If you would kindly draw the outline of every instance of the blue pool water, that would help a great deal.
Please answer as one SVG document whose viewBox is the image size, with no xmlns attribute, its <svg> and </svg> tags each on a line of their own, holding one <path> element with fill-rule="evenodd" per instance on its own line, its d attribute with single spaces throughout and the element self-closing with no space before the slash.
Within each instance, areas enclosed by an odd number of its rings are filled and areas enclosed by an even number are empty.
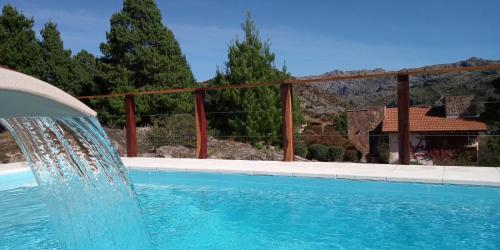
<svg viewBox="0 0 500 250">
<path fill-rule="evenodd" d="M 130 175 L 135 186 L 155 249 L 335 249 L 339 248 L 358 249 L 374 248 L 381 249 L 500 249 L 500 188 L 373 182 L 346 181 L 304 178 L 229 175 L 132 171 Z M 28 176 L 17 175 L 17 178 L 0 176 L 0 249 L 36 249 L 59 248 L 54 231 L 51 227 L 48 213 L 35 185 L 13 188 L 21 183 L 33 183 Z"/>
</svg>

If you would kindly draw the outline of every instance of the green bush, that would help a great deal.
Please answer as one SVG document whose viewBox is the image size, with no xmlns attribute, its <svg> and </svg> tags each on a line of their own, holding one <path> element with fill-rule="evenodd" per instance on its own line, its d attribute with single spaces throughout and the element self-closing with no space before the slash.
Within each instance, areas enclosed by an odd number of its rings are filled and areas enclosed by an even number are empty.
<svg viewBox="0 0 500 250">
<path fill-rule="evenodd" d="M 329 149 L 327 146 L 320 144 L 313 144 L 308 147 L 308 159 L 322 161 L 329 161 Z"/>
<path fill-rule="evenodd" d="M 308 154 L 308 150 L 307 145 L 306 145 L 303 143 L 297 143 L 295 146 L 295 155 L 297 155 L 303 158 L 306 158 Z"/>
<path fill-rule="evenodd" d="M 496 167 L 500 167 L 500 137 L 488 137 L 488 136 L 481 138 L 479 145 L 479 165 L 482 166 Z"/>
<path fill-rule="evenodd" d="M 469 151 L 464 148 L 456 148 L 454 149 L 433 149 L 428 151 L 428 157 L 432 160 L 434 165 L 447 166 L 472 166 L 476 165 L 477 158 L 475 151 Z"/>
<path fill-rule="evenodd" d="M 342 113 L 334 117 L 333 122 L 335 129 L 338 132 L 344 136 L 347 136 L 348 126 L 347 121 L 347 117 L 346 113 Z"/>
<path fill-rule="evenodd" d="M 344 157 L 345 161 L 354 162 L 359 162 L 361 157 L 361 153 L 358 150 L 354 149 L 350 148 L 352 149 L 348 149 L 345 151 L 345 155 Z"/>
<path fill-rule="evenodd" d="M 367 156 L 368 160 L 368 162 L 373 163 L 381 163 L 388 164 L 389 162 L 389 153 L 390 155 L 389 149 L 389 145 L 388 141 L 384 140 L 387 138 L 383 138 L 382 140 L 377 140 L 375 144 L 377 144 L 375 146 Z"/>
<path fill-rule="evenodd" d="M 255 143 L 254 147 L 258 150 L 262 150 L 264 148 L 264 144 L 261 142 L 257 142 L 259 143 Z"/>
<path fill-rule="evenodd" d="M 167 141 L 166 136 L 168 133 L 166 128 L 160 126 L 159 122 L 155 122 L 154 125 L 149 128 L 145 133 L 145 137 L 147 144 L 151 146 L 155 149 L 156 149 L 162 146 L 167 145 Z"/>
<path fill-rule="evenodd" d="M 166 145 L 181 145 L 189 147 L 196 147 L 196 136 L 195 119 L 192 115 L 186 114 L 176 114 L 178 115 L 173 115 L 164 119 L 155 121 L 153 126 L 146 132 L 146 139 L 148 143 L 156 149 L 157 148 Z"/>
<path fill-rule="evenodd" d="M 343 147 L 341 146 L 331 146 L 328 151 L 329 159 L 329 161 L 343 161 L 344 159 L 344 155 L 345 151 Z"/>
</svg>

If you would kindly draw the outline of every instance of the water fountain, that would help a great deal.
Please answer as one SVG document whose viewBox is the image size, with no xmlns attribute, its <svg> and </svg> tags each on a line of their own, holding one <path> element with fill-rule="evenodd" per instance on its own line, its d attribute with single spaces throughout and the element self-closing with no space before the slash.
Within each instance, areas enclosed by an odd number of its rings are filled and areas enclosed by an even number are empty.
<svg viewBox="0 0 500 250">
<path fill-rule="evenodd" d="M 128 177 L 127 171 L 96 117 L 96 113 L 73 97 L 49 84 L 32 77 L 4 68 L 0 68 L 0 122 L 15 138 L 36 179 L 49 209 L 54 228 L 58 235 L 60 244 L 63 249 L 147 249 L 151 248 L 149 237 L 138 204 L 133 186 Z"/>
</svg>

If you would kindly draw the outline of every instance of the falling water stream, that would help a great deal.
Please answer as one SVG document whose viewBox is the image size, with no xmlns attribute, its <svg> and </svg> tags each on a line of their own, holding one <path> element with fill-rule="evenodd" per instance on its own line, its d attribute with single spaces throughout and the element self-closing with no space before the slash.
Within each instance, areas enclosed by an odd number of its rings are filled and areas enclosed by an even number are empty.
<svg viewBox="0 0 500 250">
<path fill-rule="evenodd" d="M 151 249 L 151 244 L 149 238 L 137 200 L 135 191 L 122 162 L 96 118 L 77 117 L 52 118 L 48 117 L 31 117 L 27 118 L 1 118 L 0 123 L 11 132 L 20 147 L 36 178 L 49 210 L 54 227 L 58 236 L 61 248 L 66 249 Z"/>
</svg>

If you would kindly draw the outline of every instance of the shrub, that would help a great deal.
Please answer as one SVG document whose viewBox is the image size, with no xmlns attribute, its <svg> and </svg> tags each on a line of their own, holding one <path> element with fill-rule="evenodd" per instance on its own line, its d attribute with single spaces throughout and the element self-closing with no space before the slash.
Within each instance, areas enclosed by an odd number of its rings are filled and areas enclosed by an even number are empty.
<svg viewBox="0 0 500 250">
<path fill-rule="evenodd" d="M 259 142 L 255 143 L 254 147 L 258 150 L 262 150 L 264 148 L 264 144 L 262 142 Z"/>
<path fill-rule="evenodd" d="M 308 156 L 307 158 L 312 160 L 312 159 L 320 161 L 329 161 L 329 149 L 327 146 L 320 144 L 313 144 L 308 147 Z"/>
<path fill-rule="evenodd" d="M 459 150 L 455 149 L 430 149 L 432 150 L 428 150 L 428 157 L 433 161 L 434 165 L 440 165 L 447 166 L 454 165 L 454 159 L 458 157 L 459 153 Z"/>
<path fill-rule="evenodd" d="M 344 159 L 347 161 L 354 162 L 359 162 L 361 157 L 361 153 L 357 150 L 352 148 L 345 150 L 345 155 Z"/>
<path fill-rule="evenodd" d="M 149 127 L 149 128 L 145 133 L 145 137 L 147 144 L 151 146 L 155 149 L 156 149 L 162 146 L 167 145 L 167 141 L 166 136 L 168 133 L 165 128 L 161 127 L 160 126 L 158 122 L 155 122 L 153 126 Z"/>
<path fill-rule="evenodd" d="M 295 154 L 303 158 L 306 158 L 308 154 L 308 149 L 306 145 L 302 143 L 297 143 L 295 146 Z"/>
<path fill-rule="evenodd" d="M 331 161 L 343 161 L 344 159 L 344 155 L 345 151 L 343 147 L 339 146 L 331 146 L 328 152 L 330 162 Z"/>
<path fill-rule="evenodd" d="M 479 163 L 481 166 L 500 167 L 500 138 L 498 137 L 486 137 L 488 136 L 484 137 L 480 140 L 479 149 Z"/>
<path fill-rule="evenodd" d="M 471 166 L 476 165 L 475 161 L 477 160 L 475 156 L 474 152 L 468 151 L 464 149 L 432 149 L 434 150 L 429 150 L 428 154 L 429 158 L 433 161 L 434 165 L 449 166 Z"/>
<path fill-rule="evenodd" d="M 146 139 L 148 143 L 155 148 L 155 149 L 165 145 L 181 145 L 189 147 L 196 147 L 196 136 L 195 119 L 192 115 L 186 114 L 177 114 L 171 116 L 164 119 L 155 121 L 153 126 L 146 132 Z"/>
<path fill-rule="evenodd" d="M 381 163 L 388 164 L 389 162 L 389 154 L 390 156 L 389 147 L 389 143 L 386 141 L 378 141 L 373 149 L 367 156 L 368 158 L 368 162 L 375 163 Z"/>
<path fill-rule="evenodd" d="M 347 121 L 347 117 L 346 113 L 342 113 L 334 117 L 333 121 L 334 125 L 334 127 L 336 130 L 337 131 L 344 136 L 347 136 L 348 126 Z"/>
<path fill-rule="evenodd" d="M 455 161 L 454 165 L 459 166 L 477 166 L 477 159 L 472 152 L 468 151 L 462 151 L 464 152 L 460 153 Z"/>
</svg>

